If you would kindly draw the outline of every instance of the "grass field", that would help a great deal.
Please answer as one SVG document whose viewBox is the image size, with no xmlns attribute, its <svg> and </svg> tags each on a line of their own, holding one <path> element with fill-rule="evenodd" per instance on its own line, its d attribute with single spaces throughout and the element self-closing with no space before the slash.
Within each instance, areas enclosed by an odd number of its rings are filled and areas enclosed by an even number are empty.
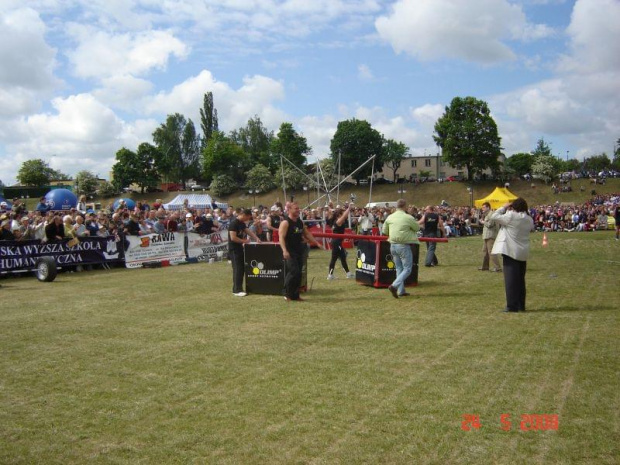
<svg viewBox="0 0 620 465">
<path fill-rule="evenodd" d="M 54 283 L 41 283 L 30 277 L 1 280 L 0 351 L 0 463 L 68 463 L 161 464 L 175 463 L 272 464 L 308 463 L 315 464 L 473 464 L 618 464 L 620 453 L 620 310 L 618 302 L 620 245 L 610 232 L 549 234 L 549 247 L 541 247 L 541 234 L 532 234 L 532 255 L 528 265 L 528 312 L 504 315 L 503 275 L 479 271 L 481 237 L 456 239 L 438 246 L 439 268 L 422 268 L 412 297 L 394 300 L 387 290 L 364 287 L 342 278 L 326 281 L 328 252 L 312 251 L 309 261 L 309 282 L 313 283 L 306 302 L 285 303 L 281 297 L 252 295 L 235 299 L 231 294 L 231 272 L 228 263 L 200 264 L 155 269 L 96 271 L 60 275 Z M 521 431 L 522 414 L 558 414 L 558 431 Z M 464 414 L 479 414 L 481 427 L 467 432 L 460 429 Z M 510 413 L 511 431 L 501 430 L 500 415 Z"/>
</svg>

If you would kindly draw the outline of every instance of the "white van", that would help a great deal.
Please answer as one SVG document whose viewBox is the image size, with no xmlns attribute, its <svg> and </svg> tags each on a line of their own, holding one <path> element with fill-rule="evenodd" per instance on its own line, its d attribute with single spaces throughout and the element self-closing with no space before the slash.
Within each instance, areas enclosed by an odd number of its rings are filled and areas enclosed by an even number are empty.
<svg viewBox="0 0 620 465">
<path fill-rule="evenodd" d="M 374 207 L 381 208 L 395 208 L 397 205 L 397 201 L 386 201 L 382 202 L 371 202 L 366 204 L 365 208 L 376 208 Z"/>
</svg>

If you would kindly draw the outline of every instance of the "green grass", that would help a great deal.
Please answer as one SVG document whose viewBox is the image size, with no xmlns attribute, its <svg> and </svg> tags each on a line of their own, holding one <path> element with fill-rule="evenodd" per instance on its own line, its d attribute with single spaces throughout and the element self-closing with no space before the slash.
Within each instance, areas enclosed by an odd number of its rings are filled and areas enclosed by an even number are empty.
<svg viewBox="0 0 620 465">
<path fill-rule="evenodd" d="M 531 206 L 553 204 L 557 201 L 571 203 L 581 204 L 592 198 L 591 191 L 593 189 L 600 194 L 620 193 L 620 178 L 608 180 L 605 185 L 591 185 L 588 180 L 576 180 L 571 183 L 575 191 L 570 193 L 552 194 L 551 184 L 547 185 L 539 181 L 534 181 L 536 187 L 532 189 L 531 182 L 519 180 L 511 181 L 510 189 L 513 193 L 526 199 Z M 466 182 L 438 183 L 434 182 L 418 185 L 408 184 L 404 185 L 406 191 L 402 196 L 409 204 L 423 207 L 428 204 L 437 205 L 443 200 L 454 206 L 467 206 L 470 202 Z M 276 200 L 284 201 L 283 191 L 275 189 L 269 192 L 257 195 L 256 199 L 243 191 L 238 191 L 228 196 L 217 197 L 218 201 L 226 202 L 237 207 L 251 207 L 255 204 L 271 206 Z M 332 201 L 343 202 L 349 199 L 351 193 L 356 193 L 358 205 L 365 205 L 369 200 L 369 186 L 348 186 L 342 186 L 339 199 L 335 190 L 332 194 Z M 400 196 L 395 185 L 373 185 L 372 201 L 396 201 Z M 192 192 L 167 192 L 165 193 L 152 193 L 123 195 L 134 199 L 151 203 L 160 197 L 164 202 L 169 202 L 179 194 L 187 194 Z M 492 192 L 499 183 L 490 181 L 474 183 L 474 199 L 483 198 Z M 309 196 L 304 191 L 294 193 L 296 198 L 303 206 L 316 200 L 316 192 L 311 192 Z M 28 199 L 26 203 L 29 209 L 35 209 L 39 199 Z M 104 207 L 113 202 L 116 198 L 96 199 Z M 317 204 L 322 205 L 326 204 L 326 197 Z M 579 190 L 580 184 L 585 187 L 584 193 Z M 286 195 L 291 196 L 290 190 Z"/>
<path fill-rule="evenodd" d="M 620 246 L 611 232 L 549 234 L 550 246 L 541 248 L 541 234 L 532 234 L 533 251 L 528 266 L 528 313 L 501 314 L 504 303 L 502 274 L 479 272 L 481 243 L 480 237 L 453 240 L 438 247 L 439 267 L 420 271 L 419 282 L 410 298 L 395 300 L 386 289 L 368 288 L 342 278 L 326 281 L 328 252 L 312 251 L 309 263 L 309 282 L 313 283 L 306 302 L 286 303 L 281 297 L 252 295 L 242 299 L 231 296 L 231 267 L 225 263 L 199 264 L 156 269 L 97 271 L 60 275 L 54 283 L 39 283 L 32 277 L 2 279 L 0 326 L 0 463 L 103 463 L 107 464 L 220 463 L 228 464 L 351 463 L 455 464 L 459 463 L 614 464 L 620 456 L 620 317 L 617 299 Z M 528 413 L 559 414 L 559 431 L 520 431 L 520 415 Z M 467 432 L 461 430 L 462 414 L 480 414 L 482 428 Z M 500 430 L 500 414 L 511 413 L 512 431 Z"/>
</svg>

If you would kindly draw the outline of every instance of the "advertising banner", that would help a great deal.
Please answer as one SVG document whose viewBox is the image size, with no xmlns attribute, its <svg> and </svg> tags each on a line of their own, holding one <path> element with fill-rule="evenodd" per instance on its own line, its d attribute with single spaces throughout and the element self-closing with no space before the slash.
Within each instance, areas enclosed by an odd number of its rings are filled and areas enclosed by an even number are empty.
<svg viewBox="0 0 620 465">
<path fill-rule="evenodd" d="M 226 231 L 222 231 L 208 235 L 201 235 L 191 232 L 187 234 L 187 253 L 188 261 L 196 261 L 200 262 L 207 261 L 220 261 L 227 256 L 228 246 Z"/>
<path fill-rule="evenodd" d="M 184 262 L 186 261 L 184 233 L 175 232 L 168 232 L 160 234 L 152 234 L 141 236 L 125 236 L 125 243 L 126 246 L 125 255 L 126 268 L 135 268 L 142 267 L 143 263 L 161 262 L 166 262 L 171 264 Z"/>
<path fill-rule="evenodd" d="M 286 274 L 282 251 L 278 244 L 268 243 L 251 243 L 244 245 L 246 291 L 251 294 L 283 295 L 285 272 Z M 302 271 L 302 279 L 300 287 L 300 291 L 307 291 L 307 253 L 304 257 L 304 263 Z"/>
<path fill-rule="evenodd" d="M 356 266 L 356 281 L 360 283 L 377 287 L 386 287 L 390 285 L 396 277 L 396 271 L 394 261 L 390 251 L 390 243 L 385 241 L 367 241 L 361 240 L 358 242 Z M 416 286 L 418 281 L 419 244 L 412 244 L 411 247 L 413 258 L 412 270 L 405 282 L 405 286 Z"/>
<path fill-rule="evenodd" d="M 109 263 L 122 260 L 123 256 L 121 244 L 112 236 L 107 237 L 85 237 L 75 241 L 71 241 L 72 246 L 69 245 L 69 240 L 45 243 L 38 240 L 14 241 L 0 241 L 0 273 L 26 271 L 34 269 L 37 259 L 44 256 L 54 257 L 58 267 L 62 268 L 67 266 L 88 265 Z"/>
</svg>

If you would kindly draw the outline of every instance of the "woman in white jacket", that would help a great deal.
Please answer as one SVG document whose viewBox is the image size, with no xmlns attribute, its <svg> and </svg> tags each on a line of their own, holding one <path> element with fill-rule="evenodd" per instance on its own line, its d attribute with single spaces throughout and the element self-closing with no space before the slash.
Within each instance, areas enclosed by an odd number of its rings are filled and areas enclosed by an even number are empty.
<svg viewBox="0 0 620 465">
<path fill-rule="evenodd" d="M 530 247 L 530 233 L 534 228 L 534 223 L 528 212 L 528 206 L 524 198 L 518 198 L 512 202 L 506 204 L 491 214 L 491 219 L 501 226 L 492 250 L 492 254 L 501 254 L 503 258 L 503 264 L 506 298 L 506 307 L 504 312 L 514 312 L 525 311 L 526 288 L 525 279 L 527 261 Z"/>
</svg>

